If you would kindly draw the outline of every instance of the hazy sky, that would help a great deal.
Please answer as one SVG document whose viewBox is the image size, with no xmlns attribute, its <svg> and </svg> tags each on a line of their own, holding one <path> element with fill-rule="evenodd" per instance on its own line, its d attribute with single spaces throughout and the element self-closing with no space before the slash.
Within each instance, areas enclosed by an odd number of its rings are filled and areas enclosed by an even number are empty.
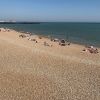
<svg viewBox="0 0 100 100">
<path fill-rule="evenodd" d="M 67 21 L 71 22 L 73 21 L 78 22 L 76 21 L 83 22 L 100 22 L 100 0 L 0 0 L 0 20 L 8 20 L 25 21 Z"/>
</svg>

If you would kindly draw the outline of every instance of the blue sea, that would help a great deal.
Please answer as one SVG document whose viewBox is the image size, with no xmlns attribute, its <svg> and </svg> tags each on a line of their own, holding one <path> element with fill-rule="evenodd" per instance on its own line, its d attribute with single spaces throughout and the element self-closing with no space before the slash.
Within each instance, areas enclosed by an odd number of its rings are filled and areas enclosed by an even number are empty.
<svg viewBox="0 0 100 100">
<path fill-rule="evenodd" d="M 83 22 L 85 23 L 77 22 L 42 22 L 39 24 L 0 24 L 0 27 L 10 28 L 15 30 L 18 31 L 31 32 L 33 34 L 37 34 L 42 35 L 55 37 L 61 39 L 65 39 L 71 42 L 76 43 L 82 44 L 87 45 L 85 44 L 99 46 L 100 48 L 100 23 L 87 23 Z"/>
</svg>

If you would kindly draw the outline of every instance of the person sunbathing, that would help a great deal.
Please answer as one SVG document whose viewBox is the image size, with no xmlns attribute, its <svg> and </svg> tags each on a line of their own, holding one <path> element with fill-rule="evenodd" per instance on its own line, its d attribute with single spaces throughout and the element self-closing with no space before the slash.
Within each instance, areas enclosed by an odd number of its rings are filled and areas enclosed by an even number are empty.
<svg viewBox="0 0 100 100">
<path fill-rule="evenodd" d="M 91 53 L 95 53 L 95 54 L 99 53 L 97 48 L 94 48 L 93 46 L 89 48 L 88 47 L 88 51 Z"/>
</svg>

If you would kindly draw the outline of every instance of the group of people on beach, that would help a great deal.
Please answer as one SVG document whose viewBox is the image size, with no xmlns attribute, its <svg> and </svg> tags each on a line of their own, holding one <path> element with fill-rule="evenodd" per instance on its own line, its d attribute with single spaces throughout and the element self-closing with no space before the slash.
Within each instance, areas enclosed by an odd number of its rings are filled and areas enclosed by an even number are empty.
<svg viewBox="0 0 100 100">
<path fill-rule="evenodd" d="M 95 54 L 99 53 L 98 49 L 93 46 L 89 46 L 84 49 L 82 50 L 87 52 L 88 50 L 90 53 L 94 53 Z"/>
<path fill-rule="evenodd" d="M 10 32 L 10 29 L 4 28 L 0 28 L 0 32 Z"/>
<path fill-rule="evenodd" d="M 67 42 L 63 39 L 60 40 L 56 38 L 51 38 L 49 39 L 53 42 L 58 42 L 59 44 L 59 45 L 63 46 L 70 45 L 70 42 Z M 32 34 L 28 32 L 26 33 L 23 34 L 23 33 L 19 35 L 19 37 L 24 38 L 26 38 L 31 41 L 35 41 L 37 44 L 37 40 L 33 38 L 31 38 Z M 53 46 L 48 43 L 48 42 L 44 41 L 44 46 L 48 46 L 52 47 Z M 39 39 L 42 39 L 42 36 L 38 36 Z"/>
<path fill-rule="evenodd" d="M 53 42 L 58 42 L 59 44 L 59 45 L 63 46 L 70 45 L 70 42 L 67 42 L 63 39 L 60 40 L 56 38 L 51 38 L 49 39 Z M 81 51 L 87 51 L 85 52 L 89 51 L 90 53 L 94 53 L 95 54 L 99 53 L 98 49 L 93 46 L 87 46 L 89 47 L 84 47 L 86 48 Z M 23 38 L 26 37 L 29 39 L 27 40 L 34 41 L 37 43 L 38 43 L 36 39 L 32 38 L 29 37 L 32 35 L 32 34 L 28 32 L 25 34 L 21 34 L 18 36 Z M 48 42 L 44 41 L 44 46 L 48 46 L 52 47 L 54 45 L 50 45 Z M 38 36 L 39 39 L 42 39 L 42 36 Z"/>
<path fill-rule="evenodd" d="M 31 37 L 32 34 L 29 32 L 25 33 L 23 35 L 23 33 L 18 36 L 22 38 L 27 38 L 28 40 L 33 41 L 37 43 L 38 43 L 36 39 L 32 38 Z"/>
<path fill-rule="evenodd" d="M 27 38 L 28 40 L 33 41 L 36 43 L 38 43 L 37 39 L 31 37 L 32 35 L 32 33 L 28 32 L 24 33 L 26 32 L 19 32 L 22 33 L 18 36 L 22 38 Z M 58 42 L 59 44 L 59 45 L 63 46 L 70 45 L 70 42 L 67 42 L 63 39 L 60 40 L 56 38 L 51 38 L 50 36 L 50 40 L 53 42 Z M 93 46 L 87 46 L 89 47 L 84 47 L 86 48 L 81 51 L 87 52 L 87 51 L 93 54 L 95 54 L 99 53 L 98 49 Z M 0 32 L 10 32 L 10 29 L 4 28 L 0 28 Z M 53 45 L 50 44 L 46 41 L 44 41 L 43 45 L 46 46 L 52 47 Z M 42 36 L 38 36 L 39 39 L 42 39 Z"/>
</svg>

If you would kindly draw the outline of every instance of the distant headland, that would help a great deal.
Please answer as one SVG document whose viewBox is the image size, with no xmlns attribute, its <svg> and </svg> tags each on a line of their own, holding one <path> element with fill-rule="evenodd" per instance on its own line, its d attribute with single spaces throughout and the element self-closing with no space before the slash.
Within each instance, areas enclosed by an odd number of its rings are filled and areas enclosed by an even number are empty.
<svg viewBox="0 0 100 100">
<path fill-rule="evenodd" d="M 0 24 L 40 24 L 40 22 L 12 22 L 0 21 Z"/>
</svg>

